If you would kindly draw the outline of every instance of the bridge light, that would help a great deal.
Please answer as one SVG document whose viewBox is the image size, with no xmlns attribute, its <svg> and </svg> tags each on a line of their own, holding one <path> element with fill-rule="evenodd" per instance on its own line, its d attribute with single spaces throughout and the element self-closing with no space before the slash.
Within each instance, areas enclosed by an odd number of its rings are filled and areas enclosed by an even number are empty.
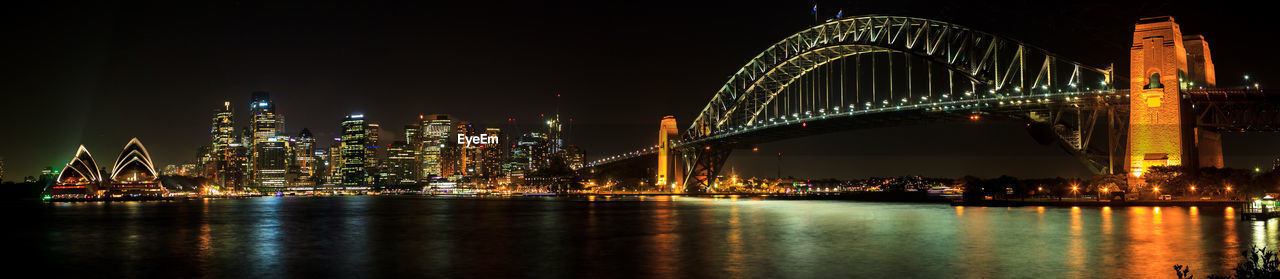
<svg viewBox="0 0 1280 279">
<path fill-rule="evenodd" d="M 946 99 L 944 98 L 949 98 L 949 95 L 948 94 L 944 94 L 943 93 L 942 98 Z"/>
<path fill-rule="evenodd" d="M 1021 92 L 1021 88 L 1020 87 L 1016 87 L 1014 88 L 1015 92 Z"/>
<path fill-rule="evenodd" d="M 1250 79 L 1249 75 L 1245 74 L 1247 75 L 1244 75 L 1244 80 L 1246 80 L 1246 81 Z"/>
<path fill-rule="evenodd" d="M 1041 85 L 1041 89 L 1045 90 L 1049 89 L 1047 87 L 1047 85 Z"/>
</svg>

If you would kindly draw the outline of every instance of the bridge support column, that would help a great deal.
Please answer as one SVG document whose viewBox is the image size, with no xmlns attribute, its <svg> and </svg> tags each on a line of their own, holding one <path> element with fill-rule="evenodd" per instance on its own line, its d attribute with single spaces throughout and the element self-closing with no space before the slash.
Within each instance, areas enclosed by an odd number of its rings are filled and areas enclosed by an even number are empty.
<svg viewBox="0 0 1280 279">
<path fill-rule="evenodd" d="M 681 158 L 686 166 L 687 172 L 684 178 L 685 192 L 690 193 L 701 193 L 716 187 L 715 182 L 716 177 L 733 149 L 728 146 L 720 146 L 706 145 L 681 148 Z"/>
<path fill-rule="evenodd" d="M 1127 155 L 1130 190 L 1146 189 L 1141 176 L 1149 168 L 1155 166 L 1182 165 L 1199 163 L 1188 159 L 1194 158 L 1193 132 L 1189 128 L 1194 125 L 1194 121 L 1185 121 L 1191 114 L 1186 99 L 1182 98 L 1183 79 L 1187 71 L 1187 58 L 1180 29 L 1171 17 L 1142 18 L 1136 25 L 1131 49 L 1130 92 L 1130 125 Z"/>
<path fill-rule="evenodd" d="M 1198 167 L 1205 167 L 1224 168 L 1221 137 L 1220 133 L 1204 128 L 1196 128 L 1196 148 L 1198 152 Z"/>
<path fill-rule="evenodd" d="M 674 116 L 666 116 L 661 121 L 658 136 L 658 167 L 654 184 L 659 187 L 661 191 L 675 191 L 681 185 L 677 185 L 683 177 L 682 172 L 682 168 L 679 163 L 679 157 L 672 145 L 672 141 L 678 139 L 678 130 L 677 123 Z"/>
</svg>

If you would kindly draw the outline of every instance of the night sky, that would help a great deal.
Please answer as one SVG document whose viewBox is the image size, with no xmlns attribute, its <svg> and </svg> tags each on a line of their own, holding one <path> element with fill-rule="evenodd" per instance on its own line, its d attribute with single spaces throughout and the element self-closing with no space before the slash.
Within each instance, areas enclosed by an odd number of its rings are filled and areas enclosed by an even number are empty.
<svg viewBox="0 0 1280 279">
<path fill-rule="evenodd" d="M 556 108 L 556 94 L 562 94 L 560 113 L 575 120 L 570 141 L 583 147 L 591 159 L 654 144 L 660 117 L 675 114 L 683 130 L 730 75 L 767 46 L 813 23 L 812 1 L 654 1 L 522 2 L 468 1 L 303 1 L 296 3 L 249 1 L 170 1 L 115 3 L 55 3 L 32 1 L 8 6 L 0 12 L 4 28 L 3 75 L 0 79 L 0 155 L 7 163 L 6 180 L 18 180 L 46 166 L 62 167 L 81 143 L 87 146 L 101 166 L 108 166 L 131 136 L 141 138 L 158 166 L 194 161 L 198 147 L 207 144 L 211 113 L 225 101 L 231 101 L 240 127 L 246 125 L 250 91 L 269 91 L 292 136 L 307 127 L 327 146 L 345 114 L 364 113 L 370 122 L 382 124 L 384 144 L 420 114 L 447 113 L 476 124 L 497 126 L 513 116 L 522 127 L 533 128 Z M 1133 23 L 1142 16 L 1173 15 L 1186 34 L 1204 34 L 1211 47 L 1220 86 L 1237 86 L 1246 72 L 1268 88 L 1280 59 L 1270 51 L 1276 44 L 1274 14 L 1257 5 L 1222 1 L 1127 3 L 1064 1 L 1025 1 L 1017 4 L 902 1 L 818 1 L 819 16 L 880 14 L 913 16 L 942 20 L 1017 39 L 1099 68 L 1115 62 L 1118 75 L 1126 73 Z M 760 153 L 737 152 L 728 166 L 745 175 L 773 176 L 777 152 L 786 152 L 784 175 L 835 177 L 918 174 L 936 176 L 982 175 L 1081 176 L 1088 172 L 1058 147 L 1037 145 L 1018 123 L 986 122 L 897 127 L 839 133 L 762 145 Z M 1270 159 L 1280 155 L 1280 134 L 1224 134 L 1228 167 L 1270 166 Z"/>
</svg>

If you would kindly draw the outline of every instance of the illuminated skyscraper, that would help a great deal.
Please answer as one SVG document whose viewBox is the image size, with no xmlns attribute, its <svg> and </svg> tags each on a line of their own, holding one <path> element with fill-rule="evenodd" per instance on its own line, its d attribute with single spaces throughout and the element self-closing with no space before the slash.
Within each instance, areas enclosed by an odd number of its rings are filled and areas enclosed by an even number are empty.
<svg viewBox="0 0 1280 279">
<path fill-rule="evenodd" d="M 421 129 L 421 148 L 419 152 L 421 170 L 419 173 L 420 181 L 426 181 L 432 178 L 432 176 L 443 176 L 442 159 L 446 147 L 450 142 L 450 135 L 453 128 L 452 121 L 448 115 L 444 114 L 433 114 L 422 117 L 420 125 Z"/>
<path fill-rule="evenodd" d="M 456 178 L 463 176 L 468 176 L 475 175 L 475 169 L 471 162 L 474 157 L 475 147 L 463 144 L 459 144 L 455 141 L 447 141 L 446 148 L 442 157 L 442 173 L 446 176 L 452 176 Z M 456 123 L 454 133 L 455 135 L 468 137 L 473 136 L 470 122 L 466 121 L 460 121 Z"/>
<path fill-rule="evenodd" d="M 255 163 L 257 170 L 255 174 L 258 186 L 272 190 L 280 190 L 287 186 L 286 173 L 290 160 L 289 141 L 283 137 L 271 137 L 259 142 L 255 145 L 254 152 L 257 155 Z"/>
<path fill-rule="evenodd" d="M 364 145 L 365 149 L 365 166 L 367 174 L 372 175 L 379 173 L 378 167 L 379 167 L 381 163 L 379 159 L 379 151 L 380 145 L 379 134 L 381 130 L 380 124 L 374 123 L 366 124 L 365 137 L 365 141 Z"/>
<path fill-rule="evenodd" d="M 415 152 L 407 142 L 398 140 L 389 145 L 386 152 L 386 168 L 385 172 L 387 176 L 383 182 L 389 185 L 411 185 L 417 183 L 417 169 L 414 168 L 414 163 L 417 157 Z"/>
<path fill-rule="evenodd" d="M 347 116 L 342 123 L 341 152 L 342 163 L 341 172 L 342 176 L 341 185 L 354 186 L 365 185 L 368 176 L 366 172 L 366 142 L 367 128 L 365 124 L 363 115 L 358 114 Z"/>
<path fill-rule="evenodd" d="M 293 142 L 294 163 L 297 167 L 298 171 L 298 178 L 299 182 L 306 182 L 309 184 L 314 185 L 317 175 L 316 141 L 313 135 L 308 129 L 304 128 Z"/>
<path fill-rule="evenodd" d="M 505 161 L 505 145 L 507 143 L 500 140 L 504 138 L 500 128 L 486 128 L 481 135 L 483 137 L 491 137 L 498 140 L 498 142 L 479 145 L 476 153 L 475 164 L 477 176 L 488 178 L 495 178 L 503 176 L 503 164 Z"/>
<path fill-rule="evenodd" d="M 0 157 L 0 182 L 3 182 L 3 180 L 5 173 L 5 165 L 4 158 L 2 157 Z"/>
<path fill-rule="evenodd" d="M 281 143 L 272 143 L 270 147 L 264 147 L 260 146 L 263 142 L 272 141 L 280 142 L 282 140 L 277 138 L 280 134 L 279 128 L 283 121 L 276 113 L 276 107 L 270 99 L 268 92 L 257 91 L 251 94 L 250 109 L 252 116 L 252 139 L 250 148 L 251 156 L 249 162 L 254 184 L 261 186 L 267 186 L 266 179 L 271 179 L 272 188 L 278 182 L 282 180 L 288 164 L 283 165 L 275 164 L 276 161 L 284 162 L 283 158 L 264 158 L 260 151 L 275 150 L 284 151 Z M 265 160 L 273 161 L 269 166 L 260 163 Z M 258 177 L 263 174 L 268 174 L 270 177 Z M 279 181 L 275 181 L 277 172 L 279 176 Z M 275 152 L 271 156 L 278 156 Z"/>
<path fill-rule="evenodd" d="M 206 164 L 205 170 L 212 172 L 204 174 L 220 186 L 229 186 L 236 187 L 241 186 L 241 182 L 244 175 L 243 166 L 233 164 L 244 164 L 235 158 L 237 154 L 236 148 L 243 148 L 239 146 L 240 140 L 235 133 L 233 113 L 230 102 L 224 102 L 222 107 L 215 109 L 211 123 L 210 138 L 209 162 L 202 162 Z"/>
<path fill-rule="evenodd" d="M 325 182 L 322 184 L 329 185 L 338 185 L 342 184 L 343 175 L 342 172 L 344 164 L 342 149 L 342 144 L 341 137 L 333 138 L 333 141 L 328 149 L 327 172 Z"/>
</svg>

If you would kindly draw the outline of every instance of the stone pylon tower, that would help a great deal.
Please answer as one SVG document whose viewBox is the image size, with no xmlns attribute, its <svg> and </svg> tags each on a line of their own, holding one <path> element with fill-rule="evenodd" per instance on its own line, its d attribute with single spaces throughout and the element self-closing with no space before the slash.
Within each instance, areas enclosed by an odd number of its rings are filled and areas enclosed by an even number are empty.
<svg viewBox="0 0 1280 279">
<path fill-rule="evenodd" d="M 660 186 L 664 190 L 670 190 L 674 187 L 678 188 L 680 186 L 676 184 L 683 178 L 675 151 L 671 145 L 671 141 L 678 139 L 678 129 L 676 119 L 672 116 L 666 116 L 661 121 L 658 136 L 658 169 L 655 184 Z"/>
<path fill-rule="evenodd" d="M 1136 25 L 1131 50 L 1130 91 L 1130 125 L 1128 137 L 1127 161 L 1130 186 L 1142 184 L 1141 175 L 1152 166 L 1178 165 L 1198 168 L 1204 156 L 1210 166 L 1221 166 L 1220 140 L 1216 132 L 1196 130 L 1193 113 L 1187 99 L 1182 97 L 1184 90 L 1197 86 L 1211 87 L 1214 82 L 1212 62 L 1210 58 L 1208 46 L 1201 36 L 1192 36 L 1185 42 L 1180 29 L 1171 16 L 1140 19 Z M 1193 60 L 1194 70 L 1188 71 L 1188 59 Z M 1185 45 L 1192 44 L 1193 54 Z M 1210 153 L 1202 156 L 1198 150 Z"/>
</svg>

